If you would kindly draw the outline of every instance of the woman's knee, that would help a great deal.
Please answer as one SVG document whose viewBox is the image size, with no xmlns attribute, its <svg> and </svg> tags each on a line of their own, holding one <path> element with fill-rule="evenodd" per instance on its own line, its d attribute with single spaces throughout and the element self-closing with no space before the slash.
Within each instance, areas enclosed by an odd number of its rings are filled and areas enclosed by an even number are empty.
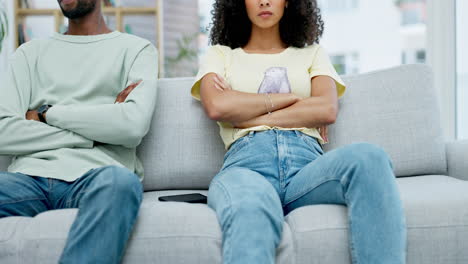
<svg viewBox="0 0 468 264">
<path fill-rule="evenodd" d="M 376 166 L 385 165 L 389 165 L 392 169 L 393 167 L 391 160 L 388 154 L 380 147 L 376 145 L 369 143 L 356 143 L 349 145 L 347 151 L 354 161 L 363 166 L 371 166 L 378 165 Z"/>
<path fill-rule="evenodd" d="M 248 169 L 242 168 L 233 168 L 228 171 L 224 171 L 215 177 L 210 185 L 208 196 L 208 202 L 209 206 L 216 210 L 224 211 L 228 210 L 236 212 L 245 213 L 249 214 L 255 212 L 272 212 L 276 213 L 282 211 L 281 201 L 274 187 L 261 175 Z"/>
</svg>

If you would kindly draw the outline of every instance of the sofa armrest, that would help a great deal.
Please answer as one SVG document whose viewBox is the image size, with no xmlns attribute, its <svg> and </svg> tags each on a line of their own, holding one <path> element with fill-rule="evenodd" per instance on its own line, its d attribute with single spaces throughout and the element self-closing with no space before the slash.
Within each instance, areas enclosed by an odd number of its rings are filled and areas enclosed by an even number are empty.
<svg viewBox="0 0 468 264">
<path fill-rule="evenodd" d="M 448 171 L 448 175 L 456 178 L 464 180 L 468 180 L 468 140 L 457 140 L 459 141 L 446 142 L 446 150 Z"/>
</svg>

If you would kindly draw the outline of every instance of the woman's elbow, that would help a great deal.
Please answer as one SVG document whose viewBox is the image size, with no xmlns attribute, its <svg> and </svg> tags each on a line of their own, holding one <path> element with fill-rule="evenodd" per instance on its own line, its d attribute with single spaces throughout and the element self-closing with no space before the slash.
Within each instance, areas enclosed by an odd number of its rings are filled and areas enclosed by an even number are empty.
<svg viewBox="0 0 468 264">
<path fill-rule="evenodd" d="M 335 104 L 331 104 L 327 105 L 327 106 L 325 122 L 329 125 L 334 124 L 336 121 L 338 113 L 338 106 Z"/>
<path fill-rule="evenodd" d="M 215 109 L 205 109 L 205 111 L 209 119 L 216 121 L 219 121 L 222 117 L 222 113 Z"/>
<path fill-rule="evenodd" d="M 220 121 L 223 120 L 225 111 L 224 110 L 222 105 L 218 103 L 206 103 L 204 107 L 206 115 L 207 115 L 209 119 L 216 121 Z"/>
</svg>

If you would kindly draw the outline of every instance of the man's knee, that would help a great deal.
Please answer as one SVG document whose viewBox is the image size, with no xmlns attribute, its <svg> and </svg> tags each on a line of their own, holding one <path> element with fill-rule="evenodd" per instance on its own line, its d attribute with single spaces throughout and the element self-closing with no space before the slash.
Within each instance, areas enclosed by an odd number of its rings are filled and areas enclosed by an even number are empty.
<svg viewBox="0 0 468 264">
<path fill-rule="evenodd" d="M 142 185 L 137 175 L 126 168 L 121 167 L 117 166 L 109 166 L 102 168 L 101 172 L 96 176 L 97 185 L 114 193 L 118 197 L 123 197 L 134 196 L 141 200 L 143 190 Z"/>
</svg>

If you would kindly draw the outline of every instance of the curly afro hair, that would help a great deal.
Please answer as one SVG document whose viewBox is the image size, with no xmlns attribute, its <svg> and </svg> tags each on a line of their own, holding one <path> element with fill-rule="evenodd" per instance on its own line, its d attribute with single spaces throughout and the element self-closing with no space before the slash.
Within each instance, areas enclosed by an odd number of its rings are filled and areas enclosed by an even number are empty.
<svg viewBox="0 0 468 264">
<path fill-rule="evenodd" d="M 314 43 L 319 43 L 319 39 L 322 35 L 324 26 L 316 0 L 288 0 L 288 5 L 280 22 L 280 36 L 283 42 L 289 46 L 301 48 Z M 212 27 L 210 35 L 210 42 L 212 46 L 218 44 L 228 46 L 233 49 L 240 47 L 244 47 L 248 42 L 250 37 L 252 23 L 248 17 L 244 0 L 216 0 L 213 5 L 212 16 Z"/>
</svg>

